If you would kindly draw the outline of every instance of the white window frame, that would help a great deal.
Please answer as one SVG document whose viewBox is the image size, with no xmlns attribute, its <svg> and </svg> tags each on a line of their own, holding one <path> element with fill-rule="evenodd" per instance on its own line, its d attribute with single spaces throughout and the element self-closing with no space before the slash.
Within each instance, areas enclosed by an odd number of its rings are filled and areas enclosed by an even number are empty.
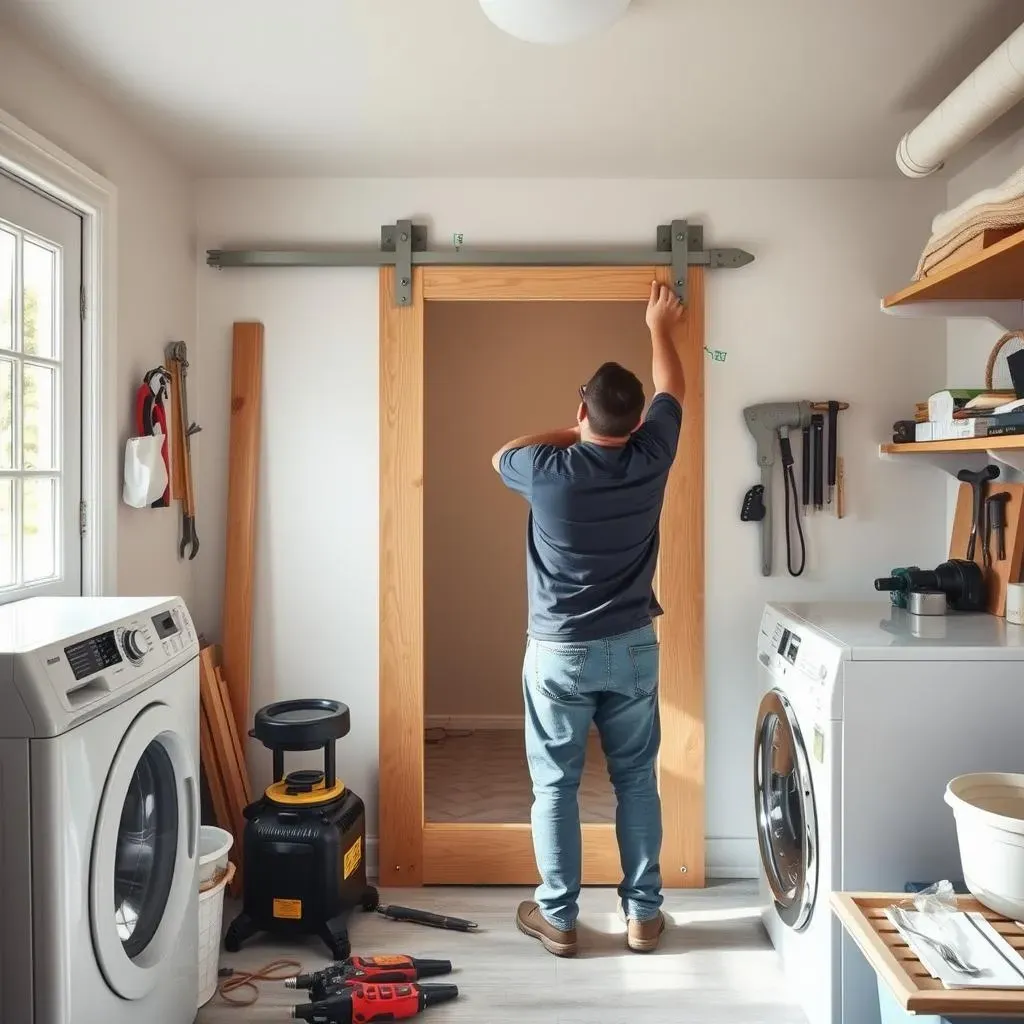
<svg viewBox="0 0 1024 1024">
<path fill-rule="evenodd" d="M 82 325 L 82 496 L 86 517 L 86 530 L 82 542 L 82 593 L 86 596 L 105 596 L 117 594 L 117 518 L 119 503 L 118 475 L 116 357 L 117 270 L 116 266 L 117 190 L 110 182 L 0 108 L 0 167 L 75 210 L 83 219 L 82 281 L 86 310 Z"/>
</svg>

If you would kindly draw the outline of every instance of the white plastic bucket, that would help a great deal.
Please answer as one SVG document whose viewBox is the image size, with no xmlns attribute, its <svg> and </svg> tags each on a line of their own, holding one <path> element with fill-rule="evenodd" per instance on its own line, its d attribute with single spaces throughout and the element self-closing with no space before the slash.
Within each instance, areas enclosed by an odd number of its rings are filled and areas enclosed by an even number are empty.
<svg viewBox="0 0 1024 1024">
<path fill-rule="evenodd" d="M 200 827 L 199 844 L 199 882 L 201 886 L 215 877 L 218 873 L 226 870 L 229 852 L 233 843 L 233 836 L 225 830 L 212 826 L 204 825 Z"/>
<path fill-rule="evenodd" d="M 946 787 L 945 802 L 953 809 L 965 883 L 978 901 L 995 912 L 1012 919 L 1024 919 L 1024 774 L 978 773 L 955 777 Z"/>
<path fill-rule="evenodd" d="M 198 900 L 199 941 L 198 946 L 198 1008 L 203 1006 L 213 997 L 217 990 L 225 889 L 233 879 L 235 872 L 235 865 L 229 862 L 226 867 L 200 889 Z"/>
</svg>

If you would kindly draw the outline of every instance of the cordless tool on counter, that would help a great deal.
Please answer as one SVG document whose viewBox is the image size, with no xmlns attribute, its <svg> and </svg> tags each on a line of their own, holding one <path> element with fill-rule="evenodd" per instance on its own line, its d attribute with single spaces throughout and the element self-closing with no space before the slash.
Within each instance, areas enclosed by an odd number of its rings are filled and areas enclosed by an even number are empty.
<svg viewBox="0 0 1024 1024">
<path fill-rule="evenodd" d="M 952 559 L 938 565 L 935 570 L 922 570 L 915 566 L 895 568 L 888 577 L 877 578 L 874 582 L 876 591 L 889 591 L 894 606 L 908 608 L 908 597 L 912 592 L 931 591 L 942 592 L 950 609 L 956 611 L 981 611 L 985 609 L 986 591 L 982 569 L 973 561 Z"/>
<path fill-rule="evenodd" d="M 451 984 L 418 985 L 413 983 L 401 984 L 358 984 L 328 999 L 295 1006 L 292 1011 L 292 1018 L 323 1024 L 369 1024 L 412 1018 L 430 1007 L 455 1000 L 459 994 L 458 986 Z"/>
</svg>

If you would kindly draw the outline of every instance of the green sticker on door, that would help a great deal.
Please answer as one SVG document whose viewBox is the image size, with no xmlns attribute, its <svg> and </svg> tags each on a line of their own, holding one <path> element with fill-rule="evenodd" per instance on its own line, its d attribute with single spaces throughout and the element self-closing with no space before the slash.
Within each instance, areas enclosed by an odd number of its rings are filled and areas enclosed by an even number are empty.
<svg viewBox="0 0 1024 1024">
<path fill-rule="evenodd" d="M 824 757 L 824 753 L 825 739 L 823 731 L 819 728 L 815 726 L 813 738 L 813 756 L 819 763 L 823 763 Z"/>
</svg>

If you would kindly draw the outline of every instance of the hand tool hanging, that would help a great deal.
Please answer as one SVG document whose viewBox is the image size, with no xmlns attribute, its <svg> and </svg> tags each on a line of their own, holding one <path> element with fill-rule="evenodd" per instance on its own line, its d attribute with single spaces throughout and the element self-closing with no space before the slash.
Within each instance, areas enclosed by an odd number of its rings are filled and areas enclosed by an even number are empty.
<svg viewBox="0 0 1024 1024">
<path fill-rule="evenodd" d="M 135 413 L 135 422 L 136 436 L 162 436 L 161 455 L 169 479 L 169 464 L 167 440 L 167 422 L 164 402 L 167 398 L 170 379 L 168 372 L 162 365 L 148 371 L 136 392 Z M 163 495 L 152 502 L 151 507 L 168 507 L 170 503 L 170 487 L 169 481 Z"/>
<path fill-rule="evenodd" d="M 191 560 L 197 556 L 200 546 L 196 525 L 196 510 L 191 458 L 191 436 L 201 431 L 200 427 L 189 419 L 187 395 L 187 373 L 188 369 L 187 348 L 185 342 L 173 342 L 167 345 L 166 356 L 170 371 L 172 398 L 172 416 L 174 431 L 174 457 L 177 471 L 175 479 L 179 481 L 180 493 L 176 495 L 181 503 L 181 536 L 179 546 L 179 557 Z"/>
<path fill-rule="evenodd" d="M 986 508 L 987 528 L 988 532 L 995 531 L 997 544 L 996 559 L 1001 562 L 1006 560 L 1006 545 L 1005 541 L 1007 521 L 1006 505 L 1012 499 L 1009 492 L 1003 491 L 989 496 L 986 500 Z M 990 551 L 990 542 L 987 536 L 985 547 Z"/>
<path fill-rule="evenodd" d="M 976 547 L 979 536 L 981 537 L 983 546 L 983 564 L 987 566 L 991 565 L 991 554 L 987 544 L 986 513 L 986 490 L 988 482 L 997 478 L 1000 472 L 998 467 L 990 464 L 977 471 L 965 469 L 958 472 L 957 479 L 970 485 L 972 490 L 972 523 L 965 555 L 966 560 L 975 561 Z"/>
<path fill-rule="evenodd" d="M 775 442 L 784 427 L 786 435 L 783 459 L 787 500 L 786 534 L 787 542 L 787 560 L 792 574 L 791 543 L 789 523 L 789 488 L 791 479 L 794 503 L 796 498 L 796 487 L 792 467 L 792 453 L 788 435 L 790 429 L 801 429 L 811 423 L 811 407 L 809 402 L 777 402 L 748 406 L 743 411 L 745 422 L 756 443 L 757 462 L 761 472 L 761 483 L 749 489 L 745 496 L 740 518 L 746 521 L 759 521 L 761 528 L 761 570 L 764 577 L 772 574 L 773 549 L 772 506 L 772 483 L 776 458 Z M 798 525 L 802 546 L 804 536 Z M 799 504 L 795 510 L 799 516 Z"/>
<path fill-rule="evenodd" d="M 823 493 L 823 434 L 824 420 L 822 414 L 814 413 L 811 419 L 811 426 L 813 457 L 813 478 L 812 482 L 814 511 L 818 512 L 822 511 L 824 506 Z"/>
<path fill-rule="evenodd" d="M 812 457 L 811 450 L 811 430 L 809 425 L 802 428 L 802 456 L 801 460 L 802 480 L 802 501 L 803 511 L 806 516 L 810 504 L 811 492 L 810 486 Z"/>
</svg>

